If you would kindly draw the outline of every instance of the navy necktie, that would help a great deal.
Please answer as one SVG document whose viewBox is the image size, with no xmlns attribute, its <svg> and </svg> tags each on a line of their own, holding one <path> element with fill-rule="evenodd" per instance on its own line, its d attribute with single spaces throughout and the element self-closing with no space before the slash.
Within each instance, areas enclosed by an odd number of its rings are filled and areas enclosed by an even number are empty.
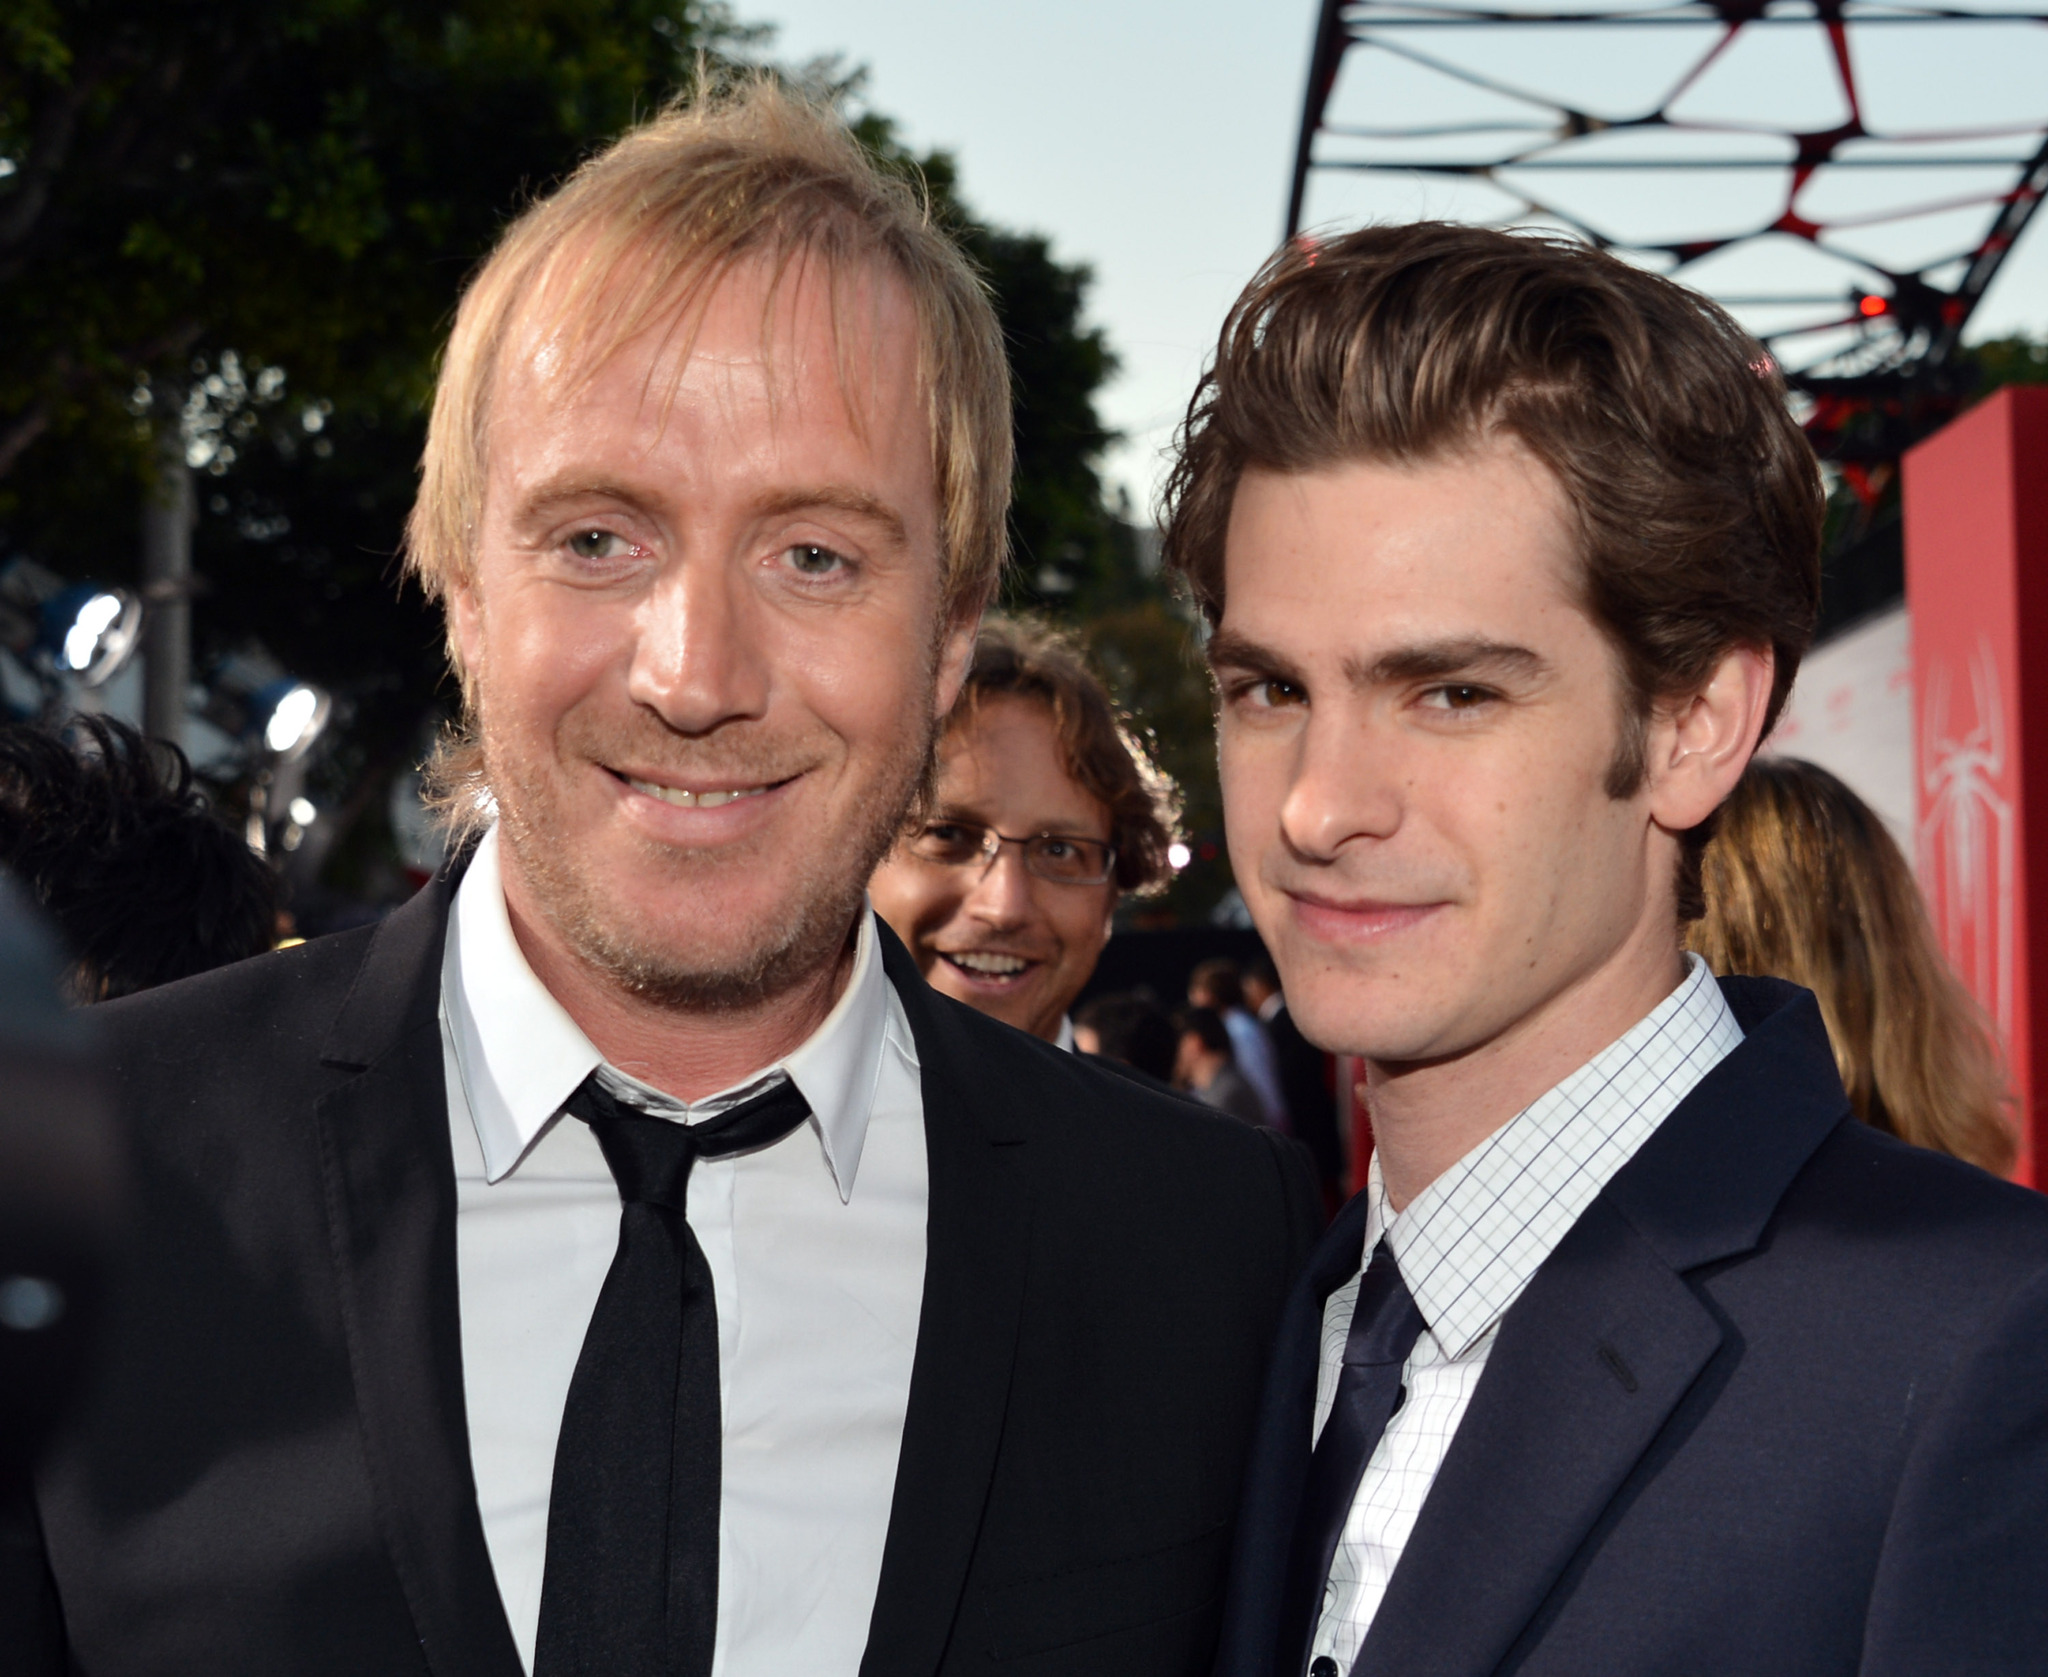
<svg viewBox="0 0 2048 1677">
<path fill-rule="evenodd" d="M 685 1216 L 688 1177 L 695 1160 L 755 1149 L 779 1140 L 809 1117 L 808 1103 L 788 1081 L 695 1126 L 653 1116 L 614 1099 L 591 1075 L 564 1106 L 595 1134 L 620 1191 L 620 1239 L 572 1376 L 555 1456 L 534 1677 L 709 1677 L 716 1624 L 721 1432 L 717 1314 L 710 1271 Z"/>
<path fill-rule="evenodd" d="M 1384 1237 L 1367 1265 L 1351 1321 L 1333 1404 L 1313 1451 L 1294 1530 L 1279 1629 L 1278 1671 L 1284 1677 L 1301 1677 L 1320 1615 L 1331 1565 L 1365 1469 L 1387 1425 L 1403 1399 L 1402 1371 L 1424 1324 Z"/>
</svg>

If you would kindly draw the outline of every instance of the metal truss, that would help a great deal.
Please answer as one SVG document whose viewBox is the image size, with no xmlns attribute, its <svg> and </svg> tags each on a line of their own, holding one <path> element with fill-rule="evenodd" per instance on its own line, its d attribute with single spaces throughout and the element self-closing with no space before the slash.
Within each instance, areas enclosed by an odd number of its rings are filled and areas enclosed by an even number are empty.
<svg viewBox="0 0 2048 1677">
<path fill-rule="evenodd" d="M 1697 286 L 1743 318 L 1784 366 L 1816 448 L 1859 483 L 1954 414 L 1970 384 L 1957 352 L 1966 323 L 2048 187 L 2048 80 L 2014 68 L 2048 46 L 2048 13 L 2015 9 L 2012 0 L 1322 0 L 1289 199 L 1288 237 L 1321 216 L 1356 220 L 1357 181 L 1400 175 L 1421 186 L 1427 212 L 1495 224 L 1557 227 Z M 1388 214 L 1386 193 L 1365 213 Z"/>
</svg>

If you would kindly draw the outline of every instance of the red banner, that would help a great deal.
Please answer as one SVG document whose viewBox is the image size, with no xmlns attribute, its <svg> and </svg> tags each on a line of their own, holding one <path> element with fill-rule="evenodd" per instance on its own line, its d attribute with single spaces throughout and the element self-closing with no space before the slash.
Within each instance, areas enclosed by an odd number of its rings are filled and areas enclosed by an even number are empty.
<svg viewBox="0 0 2048 1677">
<path fill-rule="evenodd" d="M 2048 1151 L 2048 1106 L 2032 1083 L 2035 1067 L 2048 1067 L 2048 971 L 2033 973 L 2032 955 L 2048 960 L 2048 388 L 2007 388 L 1908 453 L 1903 482 L 1907 592 L 1912 644 L 1917 866 L 1937 932 L 1951 963 L 1994 1020 L 2008 1055 L 2023 1124 L 2017 1179 L 2039 1186 Z"/>
</svg>

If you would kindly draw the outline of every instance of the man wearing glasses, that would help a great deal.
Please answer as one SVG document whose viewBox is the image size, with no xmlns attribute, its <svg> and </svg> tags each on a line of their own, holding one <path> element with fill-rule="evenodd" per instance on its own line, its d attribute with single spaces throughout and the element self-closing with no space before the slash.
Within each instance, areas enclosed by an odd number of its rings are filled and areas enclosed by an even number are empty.
<svg viewBox="0 0 2048 1677">
<path fill-rule="evenodd" d="M 979 632 L 971 673 L 947 720 L 930 807 L 873 875 L 870 888 L 876 910 L 904 941 L 928 982 L 945 994 L 1046 1040 L 1073 1047 L 1069 1008 L 1092 974 L 1122 895 L 1154 890 L 1171 876 L 1167 850 L 1175 834 L 1175 791 L 1120 725 L 1107 695 L 1074 648 L 1050 631 L 992 619 Z"/>
</svg>

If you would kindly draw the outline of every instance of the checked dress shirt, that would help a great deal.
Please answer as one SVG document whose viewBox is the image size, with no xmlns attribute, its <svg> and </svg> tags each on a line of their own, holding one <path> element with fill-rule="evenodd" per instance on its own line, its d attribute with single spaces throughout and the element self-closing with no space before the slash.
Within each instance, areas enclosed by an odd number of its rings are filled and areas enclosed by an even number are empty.
<svg viewBox="0 0 2048 1677">
<path fill-rule="evenodd" d="M 1396 1215 L 1387 1204 L 1377 1156 L 1370 1165 L 1368 1214 L 1358 1273 L 1331 1295 L 1324 1309 L 1315 1424 L 1318 1436 L 1330 1412 L 1367 1254 L 1385 1237 L 1426 1325 L 1403 1371 L 1407 1399 L 1388 1424 L 1368 1464 L 1333 1560 L 1310 1655 L 1349 1672 L 1478 1383 L 1502 1318 L 1581 1214 L 1706 1074 L 1740 1043 L 1743 1035 L 1705 963 L 1688 954 L 1686 976 L 1674 992 L 1630 1031 L 1474 1148 Z"/>
</svg>

